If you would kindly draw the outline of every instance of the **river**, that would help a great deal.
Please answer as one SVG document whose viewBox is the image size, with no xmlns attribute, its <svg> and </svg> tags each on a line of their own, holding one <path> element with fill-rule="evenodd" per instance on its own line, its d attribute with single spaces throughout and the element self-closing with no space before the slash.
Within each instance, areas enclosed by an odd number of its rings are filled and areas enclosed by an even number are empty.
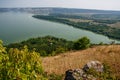
<svg viewBox="0 0 120 80">
<path fill-rule="evenodd" d="M 29 38 L 45 36 L 49 35 L 54 36 L 59 38 L 63 38 L 69 40 L 76 40 L 84 36 L 87 36 L 91 41 L 91 43 L 95 43 L 97 44 L 101 42 L 105 43 L 109 43 L 113 41 L 117 42 L 115 43 L 120 43 L 120 41 L 113 40 L 108 38 L 108 37 L 101 35 L 88 31 L 80 29 L 74 28 L 71 26 L 66 25 L 64 24 L 58 23 L 42 20 L 36 19 L 32 17 L 33 14 L 26 13 L 14 12 L 7 12 L 5 13 L 0 13 L 0 39 L 3 40 L 4 44 L 8 44 L 18 42 L 29 39 Z"/>
</svg>

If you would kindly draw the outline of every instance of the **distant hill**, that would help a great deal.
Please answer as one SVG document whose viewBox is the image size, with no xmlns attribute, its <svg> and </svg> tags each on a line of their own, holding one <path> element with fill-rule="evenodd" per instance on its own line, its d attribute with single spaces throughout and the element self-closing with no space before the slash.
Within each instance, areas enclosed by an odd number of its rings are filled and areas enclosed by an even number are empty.
<svg viewBox="0 0 120 80">
<path fill-rule="evenodd" d="M 45 7 L 41 8 L 0 8 L 0 12 L 7 12 L 11 11 L 16 12 L 25 12 L 37 14 L 44 14 L 57 13 L 62 14 L 60 13 L 65 14 L 77 14 L 84 13 L 89 14 L 87 13 L 92 14 L 120 14 L 120 11 L 115 11 L 105 10 L 101 10 L 87 9 L 82 9 L 68 8 L 54 8 L 48 7 Z"/>
</svg>

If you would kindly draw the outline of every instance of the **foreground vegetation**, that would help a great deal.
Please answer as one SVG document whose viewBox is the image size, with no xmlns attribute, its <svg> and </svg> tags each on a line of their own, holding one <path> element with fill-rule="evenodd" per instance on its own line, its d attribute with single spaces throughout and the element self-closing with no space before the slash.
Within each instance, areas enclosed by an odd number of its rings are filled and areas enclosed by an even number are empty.
<svg viewBox="0 0 120 80">
<path fill-rule="evenodd" d="M 109 37 L 110 38 L 116 39 L 120 39 L 119 33 L 120 35 L 120 29 L 118 28 L 108 26 L 108 24 L 112 24 L 116 23 L 120 21 L 119 15 L 116 16 L 112 15 L 112 18 L 110 15 L 106 17 L 102 14 L 102 16 L 100 15 L 93 15 L 89 17 L 87 16 L 88 17 L 84 16 L 69 15 L 59 14 L 54 15 L 56 14 L 52 15 L 54 14 L 46 16 L 40 15 L 34 15 L 33 17 L 40 19 L 52 21 L 66 24 L 74 27 L 77 28 L 88 30 L 99 34 L 102 34 Z M 69 19 L 76 19 L 89 20 L 93 20 L 89 22 L 90 21 L 86 22 L 80 22 L 72 21 Z M 97 17 L 98 16 L 100 17 Z"/>
<path fill-rule="evenodd" d="M 65 53 L 60 54 L 55 56 L 47 57 L 40 57 L 40 53 L 37 52 L 36 53 L 34 48 L 30 50 L 29 47 L 25 46 L 16 48 L 7 48 L 3 47 L 2 42 L 1 40 L 0 43 L 0 79 L 3 80 L 21 79 L 24 80 L 62 80 L 64 77 L 65 71 L 69 69 L 75 69 L 80 68 L 88 62 L 92 60 L 97 60 L 105 64 L 104 66 L 105 72 L 102 74 L 95 73 L 94 70 L 89 70 L 88 74 L 92 74 L 99 77 L 102 80 L 119 80 L 120 78 L 119 72 L 120 72 L 119 68 L 120 66 L 120 58 L 119 60 L 120 53 L 119 55 L 120 49 L 119 51 L 120 45 L 110 45 L 96 46 L 92 46 L 92 48 L 89 48 L 90 44 L 90 42 L 88 38 L 87 37 L 83 37 L 74 42 L 73 43 L 72 49 L 81 51 L 79 51 L 73 52 L 73 51 Z M 42 37 L 40 38 L 43 44 L 44 42 L 44 38 L 48 41 L 52 39 L 55 42 L 53 38 L 55 37 L 48 36 L 46 37 Z M 33 39 L 29 39 L 30 40 L 24 41 L 22 42 L 26 42 L 27 45 L 28 43 L 27 41 L 32 40 Z M 39 41 L 37 37 L 35 40 L 35 37 L 33 41 L 37 42 L 36 41 L 36 39 Z M 58 41 L 60 39 L 58 38 L 54 38 Z M 110 66 L 106 66 L 106 64 L 108 65 Z M 33 45 L 34 47 L 33 43 L 31 46 Z M 64 44 L 66 44 L 65 42 Z M 89 49 L 86 49 L 87 48 Z M 83 49 L 81 50 L 80 49 Z"/>
<path fill-rule="evenodd" d="M 46 80 L 47 78 L 44 77 L 43 74 L 44 73 L 43 68 L 41 63 L 41 59 L 38 53 L 34 51 L 29 52 L 27 48 L 25 45 L 24 49 L 20 50 L 16 48 L 12 48 L 8 50 L 10 51 L 6 51 L 6 48 L 2 46 L 2 41 L 0 41 L 0 80 L 40 80 L 38 79 L 42 80 Z"/>
<path fill-rule="evenodd" d="M 62 78 L 62 76 L 61 75 L 53 74 L 55 73 L 49 74 L 45 73 L 44 71 L 44 67 L 42 66 L 42 62 L 40 54 L 34 51 L 35 50 L 29 51 L 26 45 L 25 47 L 24 45 L 23 49 L 19 50 L 18 48 L 11 48 L 8 50 L 6 50 L 7 48 L 3 46 L 1 39 L 0 41 L 0 80 L 61 80 Z"/>
</svg>

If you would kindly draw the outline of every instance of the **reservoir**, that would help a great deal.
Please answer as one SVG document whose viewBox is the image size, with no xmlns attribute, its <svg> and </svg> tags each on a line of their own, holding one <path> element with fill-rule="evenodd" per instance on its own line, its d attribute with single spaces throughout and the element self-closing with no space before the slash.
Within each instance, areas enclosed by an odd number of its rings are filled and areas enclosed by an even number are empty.
<svg viewBox="0 0 120 80">
<path fill-rule="evenodd" d="M 88 31 L 80 29 L 74 28 L 71 26 L 66 25 L 64 24 L 52 22 L 38 19 L 32 17 L 33 14 L 26 13 L 12 12 L 6 12 L 4 13 L 0 13 L 0 39 L 3 40 L 4 44 L 8 44 L 18 42 L 29 39 L 29 38 L 45 36 L 49 35 L 54 36 L 59 38 L 63 38 L 69 40 L 76 40 L 84 36 L 87 36 L 91 41 L 91 43 L 94 43 L 99 44 L 101 42 L 105 43 L 109 43 L 113 41 L 117 42 L 115 43 L 120 43 L 119 41 L 113 40 L 108 38 L 108 37 L 101 35 Z"/>
</svg>

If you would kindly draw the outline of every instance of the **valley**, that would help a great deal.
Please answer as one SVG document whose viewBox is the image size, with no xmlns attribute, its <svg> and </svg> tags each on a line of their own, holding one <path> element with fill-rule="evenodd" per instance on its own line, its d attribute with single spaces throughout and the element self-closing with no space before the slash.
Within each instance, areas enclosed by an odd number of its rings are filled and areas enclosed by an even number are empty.
<svg viewBox="0 0 120 80">
<path fill-rule="evenodd" d="M 0 79 L 11 80 L 11 79 L 20 80 L 65 80 L 66 73 L 73 74 L 78 77 L 82 76 L 81 79 L 94 80 L 119 80 L 120 78 L 120 41 L 120 11 L 103 10 L 85 9 L 63 8 L 44 7 L 38 8 L 40 7 L 34 8 L 29 7 L 27 8 L 0 8 Z M 83 66 L 90 61 L 97 61 L 101 62 L 102 66 L 102 72 L 98 72 L 93 69 L 95 68 L 88 69 L 83 71 Z M 99 70 L 99 64 L 91 63 L 96 66 Z M 79 72 L 75 74 L 71 72 L 75 70 Z M 79 73 L 81 71 L 82 75 Z"/>
</svg>

